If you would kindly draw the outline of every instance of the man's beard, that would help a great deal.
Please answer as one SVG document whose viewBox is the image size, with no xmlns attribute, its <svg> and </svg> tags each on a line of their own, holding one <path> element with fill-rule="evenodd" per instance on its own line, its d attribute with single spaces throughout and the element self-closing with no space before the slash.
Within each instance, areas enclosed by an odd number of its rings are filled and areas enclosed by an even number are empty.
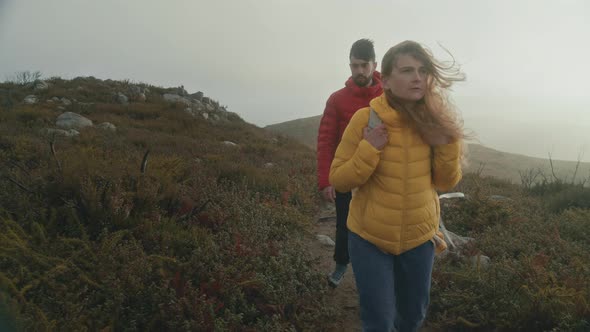
<svg viewBox="0 0 590 332">
<path fill-rule="evenodd" d="M 354 83 L 358 86 L 363 87 L 367 86 L 369 84 L 370 80 L 370 78 L 361 74 L 354 77 L 353 78 Z"/>
</svg>

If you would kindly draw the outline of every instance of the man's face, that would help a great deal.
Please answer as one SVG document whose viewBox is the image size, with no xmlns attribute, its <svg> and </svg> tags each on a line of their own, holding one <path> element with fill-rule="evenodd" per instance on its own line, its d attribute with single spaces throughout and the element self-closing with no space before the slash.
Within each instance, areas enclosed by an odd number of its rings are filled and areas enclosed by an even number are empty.
<svg viewBox="0 0 590 332">
<path fill-rule="evenodd" d="M 353 56 L 350 59 L 350 63 L 351 75 L 353 80 L 355 84 L 361 87 L 364 87 L 370 84 L 372 80 L 372 75 L 376 68 L 377 62 L 358 59 Z"/>
</svg>

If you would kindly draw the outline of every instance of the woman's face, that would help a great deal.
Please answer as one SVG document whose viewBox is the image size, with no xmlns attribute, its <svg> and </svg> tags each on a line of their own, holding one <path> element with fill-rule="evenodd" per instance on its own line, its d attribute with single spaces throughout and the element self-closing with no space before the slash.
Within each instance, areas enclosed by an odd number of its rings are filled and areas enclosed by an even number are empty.
<svg viewBox="0 0 590 332">
<path fill-rule="evenodd" d="M 398 57 L 397 62 L 394 66 L 391 74 L 383 79 L 383 88 L 391 90 L 394 96 L 407 101 L 416 102 L 423 98 L 426 92 L 426 85 L 428 73 L 423 63 L 412 56 L 403 54 Z"/>
</svg>

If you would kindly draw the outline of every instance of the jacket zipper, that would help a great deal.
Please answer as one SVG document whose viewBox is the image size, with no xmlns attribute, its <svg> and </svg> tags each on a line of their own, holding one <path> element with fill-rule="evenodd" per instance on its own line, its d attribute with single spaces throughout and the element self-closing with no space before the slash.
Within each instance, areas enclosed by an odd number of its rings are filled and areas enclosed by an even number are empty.
<svg viewBox="0 0 590 332">
<path fill-rule="evenodd" d="M 408 150 L 408 143 L 407 141 L 408 129 L 404 127 L 402 130 L 402 143 L 405 157 L 404 170 L 403 190 L 402 203 L 402 212 L 400 234 L 400 254 L 403 249 L 403 244 L 406 221 L 406 212 L 407 190 L 408 168 L 409 161 Z"/>
</svg>

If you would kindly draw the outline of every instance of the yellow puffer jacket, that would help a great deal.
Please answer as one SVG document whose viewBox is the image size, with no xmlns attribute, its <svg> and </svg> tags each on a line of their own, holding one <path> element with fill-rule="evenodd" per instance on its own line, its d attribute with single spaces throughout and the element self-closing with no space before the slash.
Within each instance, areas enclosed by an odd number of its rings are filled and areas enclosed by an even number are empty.
<svg viewBox="0 0 590 332">
<path fill-rule="evenodd" d="M 338 192 L 346 192 L 354 189 L 347 222 L 348 229 L 386 252 L 397 255 L 414 248 L 434 238 L 439 226 L 440 206 L 436 190 L 448 191 L 458 183 L 462 176 L 460 164 L 461 142 L 432 147 L 424 142 L 416 131 L 410 128 L 401 121 L 399 113 L 389 106 L 384 95 L 370 101 L 370 107 L 374 109 L 387 128 L 389 138 L 386 146 L 380 152 L 363 138 L 363 130 L 368 124 L 370 108 L 363 108 L 355 113 L 345 131 L 342 140 L 337 149 L 330 171 L 329 181 Z"/>
</svg>

